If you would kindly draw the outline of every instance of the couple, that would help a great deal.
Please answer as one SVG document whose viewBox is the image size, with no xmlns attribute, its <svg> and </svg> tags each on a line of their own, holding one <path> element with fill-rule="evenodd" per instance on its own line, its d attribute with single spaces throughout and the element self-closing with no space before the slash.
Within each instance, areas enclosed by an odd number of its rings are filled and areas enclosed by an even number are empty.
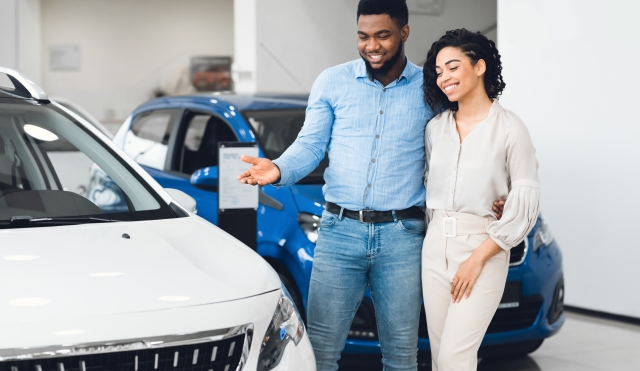
<svg viewBox="0 0 640 371">
<path fill-rule="evenodd" d="M 476 370 L 478 348 L 502 297 L 508 271 L 509 249 L 523 240 L 535 223 L 538 211 L 539 189 L 535 151 L 526 127 L 514 114 L 500 106 L 496 99 L 503 89 L 500 56 L 493 42 L 481 35 L 462 29 L 448 32 L 431 46 L 423 71 L 406 59 L 403 45 L 409 35 L 407 6 L 405 0 L 361 0 L 358 6 L 358 47 L 361 59 L 325 70 L 317 79 L 310 94 L 305 123 L 294 144 L 277 160 L 242 157 L 252 167 L 238 177 L 245 184 L 287 186 L 310 174 L 327 152 L 331 163 L 325 172 L 324 196 L 327 202 L 323 215 L 313 263 L 307 313 L 309 334 L 319 371 L 335 370 L 351 323 L 367 287 L 371 288 L 385 370 L 415 370 L 420 309 L 424 297 L 434 371 Z"/>
</svg>

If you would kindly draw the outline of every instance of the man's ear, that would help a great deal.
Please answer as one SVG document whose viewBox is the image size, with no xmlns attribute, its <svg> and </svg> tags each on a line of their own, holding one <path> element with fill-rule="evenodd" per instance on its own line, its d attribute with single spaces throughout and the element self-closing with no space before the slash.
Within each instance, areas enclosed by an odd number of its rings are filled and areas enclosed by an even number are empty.
<svg viewBox="0 0 640 371">
<path fill-rule="evenodd" d="M 404 42 L 406 42 L 408 38 L 410 33 L 410 29 L 408 24 L 404 26 L 403 26 L 401 30 L 401 35 L 403 43 Z"/>
</svg>

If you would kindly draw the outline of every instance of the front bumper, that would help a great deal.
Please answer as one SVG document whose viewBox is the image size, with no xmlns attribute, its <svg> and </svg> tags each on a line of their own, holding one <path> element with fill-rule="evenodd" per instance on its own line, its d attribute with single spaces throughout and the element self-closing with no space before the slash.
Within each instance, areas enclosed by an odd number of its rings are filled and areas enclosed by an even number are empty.
<svg viewBox="0 0 640 371">
<path fill-rule="evenodd" d="M 548 246 L 544 246 L 535 252 L 529 250 L 523 264 L 509 269 L 507 281 L 515 281 L 521 283 L 523 298 L 541 298 L 542 302 L 532 324 L 528 327 L 515 330 L 487 333 L 483 339 L 482 346 L 488 346 L 518 343 L 535 340 L 542 340 L 551 336 L 560 330 L 566 318 L 562 312 L 555 322 L 550 323 L 549 314 L 556 291 L 556 286 L 563 276 L 562 263 L 562 256 L 555 240 Z M 381 354 L 379 340 L 355 339 L 351 337 L 347 341 L 344 349 L 344 353 L 357 354 Z M 421 337 L 418 342 L 418 350 L 423 351 L 430 350 L 429 338 Z"/>
<path fill-rule="evenodd" d="M 33 348 L 44 348 L 54 346 L 71 348 L 76 344 L 108 344 L 121 343 L 129 339 L 155 338 L 172 335 L 181 335 L 253 324 L 253 335 L 244 370 L 256 370 L 262 339 L 272 319 L 275 308 L 280 297 L 280 289 L 267 293 L 243 299 L 213 304 L 152 311 L 77 318 L 68 318 L 22 322 L 17 322 L 5 317 L 0 320 L 4 335 L 0 341 L 0 350 Z M 315 361 L 310 343 L 305 331 L 303 339 L 296 345 L 292 342 L 288 344 L 282 359 L 276 370 L 315 370 Z"/>
</svg>

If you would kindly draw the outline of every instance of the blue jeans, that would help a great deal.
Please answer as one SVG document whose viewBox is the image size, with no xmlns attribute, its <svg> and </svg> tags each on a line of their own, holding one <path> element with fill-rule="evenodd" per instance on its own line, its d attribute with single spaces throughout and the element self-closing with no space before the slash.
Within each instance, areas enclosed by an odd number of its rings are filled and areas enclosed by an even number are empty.
<svg viewBox="0 0 640 371">
<path fill-rule="evenodd" d="M 417 349 L 419 318 L 422 300 L 421 275 L 421 252 L 425 231 L 424 221 L 420 219 L 408 219 L 385 223 L 363 223 L 324 211 L 314 257 L 308 304 L 308 332 L 315 354 L 318 371 L 334 371 L 338 369 L 337 362 L 344 347 L 350 325 L 369 285 L 375 310 L 378 332 L 385 371 L 417 370 Z"/>
</svg>

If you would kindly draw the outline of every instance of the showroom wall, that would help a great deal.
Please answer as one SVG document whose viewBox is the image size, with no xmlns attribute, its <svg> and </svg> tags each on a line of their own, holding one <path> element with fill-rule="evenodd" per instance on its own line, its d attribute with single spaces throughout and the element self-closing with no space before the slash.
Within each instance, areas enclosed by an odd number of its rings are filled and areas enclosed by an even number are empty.
<svg viewBox="0 0 640 371">
<path fill-rule="evenodd" d="M 121 122 L 136 106 L 152 97 L 154 89 L 165 87 L 189 66 L 190 56 L 233 56 L 233 0 L 108 0 L 41 0 L 43 72 L 43 85 L 50 95 L 60 96 L 73 100 L 102 121 Z M 67 71 L 50 71 L 49 64 L 50 47 L 78 47 L 80 51 L 80 69 Z"/>
<path fill-rule="evenodd" d="M 640 120 L 637 110 L 640 80 L 636 65 L 640 55 L 640 29 L 637 25 L 637 16 L 640 12 L 640 2 L 619 0 L 605 2 L 593 0 L 498 0 L 499 45 L 504 64 L 504 75 L 507 87 L 501 104 L 516 112 L 528 126 L 537 149 L 542 187 L 542 210 L 564 254 L 566 303 L 575 306 L 629 316 L 640 317 L 640 297 L 637 292 L 638 263 L 640 259 L 640 245 L 634 233 L 638 230 L 640 202 L 640 167 L 637 160 L 640 156 Z"/>
<path fill-rule="evenodd" d="M 41 55 L 40 0 L 0 0 L 0 66 L 11 68 L 16 68 L 25 72 L 32 78 L 39 82 L 42 78 Z"/>
<path fill-rule="evenodd" d="M 318 74 L 324 69 L 359 57 L 356 48 L 356 15 L 358 0 L 328 0 L 318 1 L 296 0 L 235 0 L 236 16 L 236 70 L 237 88 L 244 91 L 281 92 L 308 92 Z M 495 32 L 497 0 L 445 0 L 443 15 L 435 16 L 410 14 L 411 34 L 405 48 L 410 60 L 418 64 L 422 63 L 431 44 L 448 29 L 464 27 L 478 31 L 489 30 L 487 35 L 495 39 Z M 255 56 L 253 60 L 240 60 L 242 53 Z M 241 16 L 246 13 L 255 14 L 254 18 Z"/>
</svg>

